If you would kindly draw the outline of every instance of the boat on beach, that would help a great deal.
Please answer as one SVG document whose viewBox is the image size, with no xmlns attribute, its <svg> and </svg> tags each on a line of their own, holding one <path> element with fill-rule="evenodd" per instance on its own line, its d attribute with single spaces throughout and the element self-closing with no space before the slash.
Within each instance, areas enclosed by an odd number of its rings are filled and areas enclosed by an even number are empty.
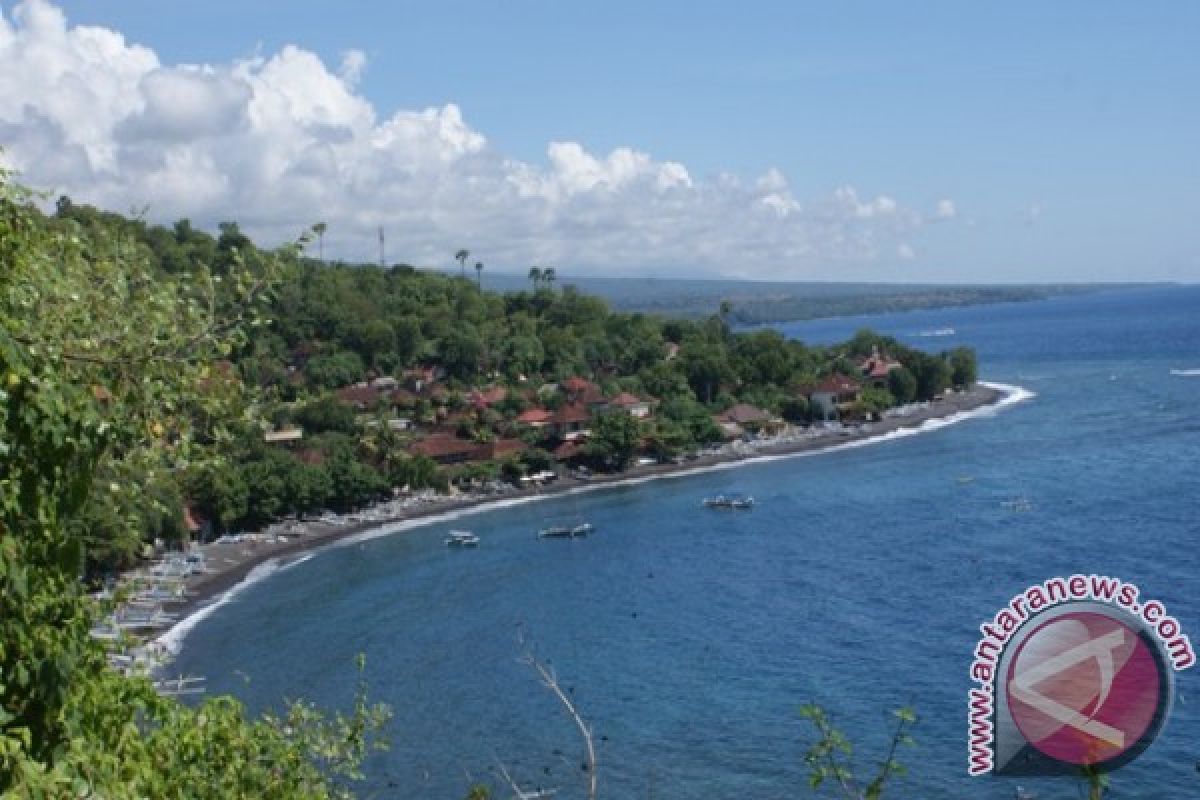
<svg viewBox="0 0 1200 800">
<path fill-rule="evenodd" d="M 455 530 L 450 532 L 444 540 L 447 547 L 460 548 L 477 547 L 480 542 L 479 537 L 473 533 L 468 531 Z"/>
</svg>

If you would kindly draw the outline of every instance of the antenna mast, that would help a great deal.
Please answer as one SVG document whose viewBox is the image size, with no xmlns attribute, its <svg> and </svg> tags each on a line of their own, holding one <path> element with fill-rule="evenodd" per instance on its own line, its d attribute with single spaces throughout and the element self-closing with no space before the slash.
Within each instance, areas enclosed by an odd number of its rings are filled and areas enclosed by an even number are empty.
<svg viewBox="0 0 1200 800">
<path fill-rule="evenodd" d="M 379 251 L 379 264 L 382 269 L 385 265 L 385 241 L 384 230 L 382 226 L 378 227 Z"/>
</svg>

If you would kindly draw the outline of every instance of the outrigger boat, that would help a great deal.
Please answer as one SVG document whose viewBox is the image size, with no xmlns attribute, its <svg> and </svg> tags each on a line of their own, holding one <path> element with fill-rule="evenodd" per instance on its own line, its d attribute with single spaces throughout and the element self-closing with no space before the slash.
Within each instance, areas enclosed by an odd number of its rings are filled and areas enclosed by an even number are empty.
<svg viewBox="0 0 1200 800">
<path fill-rule="evenodd" d="M 541 529 L 538 533 L 538 538 L 573 538 L 586 536 L 595 530 L 594 526 L 588 522 L 582 522 L 574 526 L 566 525 L 556 525 Z"/>
<path fill-rule="evenodd" d="M 454 530 L 456 531 L 450 531 L 445 540 L 445 544 L 449 547 L 463 548 L 470 547 L 477 547 L 480 542 L 479 537 L 471 532 Z"/>
<path fill-rule="evenodd" d="M 745 510 L 750 509 L 754 506 L 754 501 L 753 497 L 729 497 L 722 495 L 707 498 L 703 501 L 703 505 L 710 508 L 731 509 Z"/>
</svg>

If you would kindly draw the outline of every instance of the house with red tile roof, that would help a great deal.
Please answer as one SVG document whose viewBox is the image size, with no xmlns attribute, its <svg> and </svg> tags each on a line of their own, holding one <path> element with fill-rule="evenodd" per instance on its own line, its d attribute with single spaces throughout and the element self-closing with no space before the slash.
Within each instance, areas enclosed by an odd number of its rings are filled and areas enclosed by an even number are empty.
<svg viewBox="0 0 1200 800">
<path fill-rule="evenodd" d="M 777 421 L 774 415 L 769 411 L 749 404 L 739 403 L 714 416 L 714 421 L 722 431 L 723 436 L 727 439 L 739 438 L 746 430 L 755 430 L 772 425 Z"/>
<path fill-rule="evenodd" d="M 560 389 L 566 394 L 568 403 L 583 403 L 593 412 L 607 408 L 608 402 L 603 393 L 597 385 L 579 376 L 572 376 L 560 384 Z"/>
<path fill-rule="evenodd" d="M 526 443 L 519 439 L 501 438 L 480 444 L 471 455 L 471 460 L 496 460 L 518 455 L 528 449 Z"/>
<path fill-rule="evenodd" d="M 409 449 L 411 454 L 425 456 L 440 464 L 462 463 L 469 460 L 471 454 L 477 447 L 478 443 L 460 438 L 453 434 L 447 433 L 434 433 L 412 444 Z"/>
<path fill-rule="evenodd" d="M 614 397 L 609 399 L 607 403 L 609 407 L 622 410 L 634 417 L 639 419 L 648 417 L 651 412 L 651 405 L 649 401 L 640 398 L 628 392 L 622 392 Z"/>
<path fill-rule="evenodd" d="M 859 363 L 859 367 L 865 380 L 871 385 L 879 387 L 886 387 L 890 372 L 903 367 L 901 363 L 883 354 L 875 347 L 870 355 Z"/>
<path fill-rule="evenodd" d="M 444 369 L 438 366 L 430 366 L 426 367 L 416 367 L 405 370 L 402 374 L 405 383 L 416 392 L 424 392 L 446 375 Z"/>
<path fill-rule="evenodd" d="M 337 400 L 343 405 L 350 406 L 361 412 L 373 409 L 378 406 L 385 397 L 386 393 L 365 383 L 360 383 L 338 389 L 334 393 Z"/>
<path fill-rule="evenodd" d="M 565 440 L 572 440 L 584 438 L 588 435 L 588 426 L 591 416 L 591 412 L 587 405 L 581 402 L 575 402 L 564 405 L 556 411 L 550 421 L 554 434 Z"/>
<path fill-rule="evenodd" d="M 518 415 L 516 420 L 519 424 L 526 425 L 532 428 L 544 428 L 553 424 L 554 413 L 541 408 L 533 408 L 525 411 Z"/>
<path fill-rule="evenodd" d="M 581 443 L 577 441 L 563 441 L 552 453 L 552 457 L 557 461 L 563 462 L 572 460 L 582 454 L 583 447 Z"/>
<path fill-rule="evenodd" d="M 426 456 L 441 464 L 451 464 L 478 461 L 495 460 L 519 454 L 528 448 L 523 441 L 516 439 L 496 439 L 482 443 L 464 439 L 453 434 L 443 433 L 434 433 L 413 444 L 409 449 L 412 454 Z"/>
<path fill-rule="evenodd" d="M 745 403 L 740 403 L 733 406 L 717 415 L 719 419 L 741 425 L 766 424 L 774 418 L 771 412 Z"/>
<path fill-rule="evenodd" d="M 593 384 L 580 376 L 572 376 L 561 383 L 561 389 L 569 394 L 578 394 L 597 387 Z"/>
<path fill-rule="evenodd" d="M 476 389 L 472 390 L 468 398 L 468 402 L 477 409 L 482 410 L 502 401 L 508 396 L 508 389 L 498 386 L 493 386 L 483 389 Z"/>
<path fill-rule="evenodd" d="M 811 391 L 808 396 L 812 409 L 827 419 L 837 417 L 860 399 L 861 389 L 861 384 L 852 378 L 842 375 L 831 375 L 821 380 Z"/>
</svg>

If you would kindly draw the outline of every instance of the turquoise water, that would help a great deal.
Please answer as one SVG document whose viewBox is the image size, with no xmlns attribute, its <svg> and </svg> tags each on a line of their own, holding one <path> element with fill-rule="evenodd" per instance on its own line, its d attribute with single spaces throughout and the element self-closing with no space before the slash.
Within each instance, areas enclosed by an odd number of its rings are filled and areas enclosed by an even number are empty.
<svg viewBox="0 0 1200 800">
<path fill-rule="evenodd" d="M 234 692 L 257 710 L 294 695 L 343 706 L 352 694 L 354 653 L 365 652 L 373 695 L 394 706 L 393 748 L 368 763 L 367 795 L 455 798 L 476 778 L 497 783 L 492 767 L 501 759 L 524 785 L 563 786 L 563 796 L 582 796 L 581 746 L 570 721 L 519 658 L 521 633 L 552 664 L 599 736 L 602 797 L 773 798 L 807 796 L 802 754 L 811 737 L 796 707 L 819 701 L 859 745 L 860 760 L 869 765 L 886 738 L 887 709 L 911 703 L 922 716 L 895 798 L 1012 798 L 1016 782 L 966 777 L 965 701 L 976 628 L 1018 591 L 1055 574 L 1094 572 L 1123 577 L 1162 601 L 1200 643 L 1200 379 L 1170 373 L 1200 367 L 1200 287 L 1113 292 L 1031 303 L 787 325 L 786 333 L 813 341 L 837 341 L 865 324 L 931 350 L 966 342 L 979 350 L 984 378 L 1026 386 L 1037 398 L 996 415 L 869 447 L 649 483 L 517 507 L 325 551 L 257 584 L 217 610 L 188 636 L 176 668 L 208 676 L 212 689 Z M 1145 756 L 1115 775 L 1113 798 L 1200 797 L 1200 670 L 1179 674 L 1174 716 Z M 589 518 L 600 530 L 584 541 L 538 541 L 533 532 L 550 520 Z M 750 513 L 718 513 L 699 508 L 705 494 L 752 493 L 760 504 Z M 450 527 L 470 527 L 485 540 L 478 551 L 447 551 L 441 540 Z M 1082 796 L 1070 781 L 1024 781 L 1044 799 Z M 1015 513 L 1002 504 L 1019 494 L 1033 510 Z M 953 336 L 920 337 L 942 327 L 956 330 Z"/>
</svg>

